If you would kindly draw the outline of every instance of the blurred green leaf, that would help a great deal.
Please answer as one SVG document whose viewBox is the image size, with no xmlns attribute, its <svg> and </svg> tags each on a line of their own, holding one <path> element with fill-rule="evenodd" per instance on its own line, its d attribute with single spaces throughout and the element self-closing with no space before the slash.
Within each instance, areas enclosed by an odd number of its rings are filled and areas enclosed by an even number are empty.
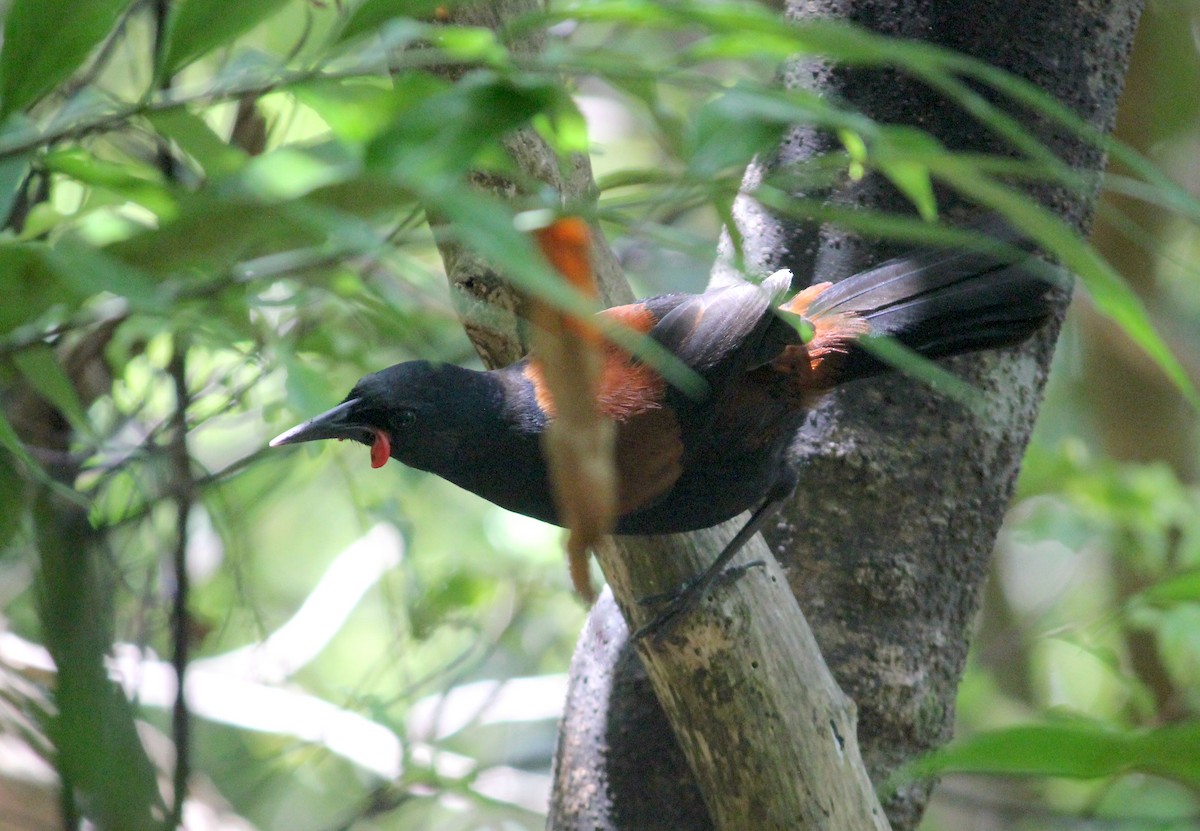
<svg viewBox="0 0 1200 831">
<path fill-rule="evenodd" d="M 23 525 L 27 506 L 27 487 L 25 479 L 20 475 L 14 459 L 6 452 L 0 449 L 0 551 L 4 548 Z"/>
<path fill-rule="evenodd" d="M 171 12 L 167 26 L 167 38 L 156 73 L 159 78 L 167 77 L 218 47 L 228 46 L 238 37 L 275 13 L 288 0 L 255 0 L 249 3 L 242 0 L 176 0 L 171 5 Z"/>
<path fill-rule="evenodd" d="M 929 167 L 924 160 L 928 154 L 946 152 L 940 143 L 923 131 L 902 126 L 890 126 L 881 130 L 869 153 L 869 161 L 900 190 L 917 209 L 922 219 L 931 222 L 936 221 L 938 213 Z"/>
<path fill-rule="evenodd" d="M 12 0 L 4 24 L 3 48 L 0 52 L 0 120 L 29 106 L 74 73 L 114 26 L 130 0 Z"/>
<path fill-rule="evenodd" d="M 453 8 L 457 3 L 452 0 L 364 0 L 351 11 L 334 39 L 334 43 L 341 43 L 368 34 L 374 33 L 389 22 L 407 18 L 414 19 L 427 19 L 433 16 L 439 8 Z"/>
<path fill-rule="evenodd" d="M 426 204 L 451 220 L 454 233 L 464 242 L 504 271 L 514 283 L 560 309 L 583 317 L 597 311 L 594 302 L 566 284 L 535 250 L 529 236 L 516 230 L 509 204 L 463 185 L 457 188 L 443 187 L 418 192 Z M 705 393 L 704 380 L 655 341 L 635 333 L 623 325 L 613 325 L 600 316 L 597 320 L 603 334 L 653 366 L 669 382 L 690 395 L 699 396 Z"/>
<path fill-rule="evenodd" d="M 449 57 L 465 62 L 478 63 L 495 66 L 502 66 L 507 63 L 508 51 L 497 37 L 496 33 L 487 28 L 467 26 L 439 27 L 436 42 L 439 48 Z"/>
<path fill-rule="evenodd" d="M 590 149 L 587 120 L 570 97 L 564 97 L 561 101 L 561 105 L 553 115 L 540 114 L 534 117 L 533 124 L 540 134 L 545 138 L 560 157 L 565 158 L 572 154 L 587 154 Z"/>
<path fill-rule="evenodd" d="M 937 218 L 937 207 L 931 178 L 927 167 L 913 162 L 896 162 L 880 164 L 879 169 L 910 201 L 923 219 L 934 222 Z"/>
<path fill-rule="evenodd" d="M 153 280 L 131 262 L 122 262 L 113 256 L 111 249 L 98 249 L 73 237 L 63 237 L 47 252 L 47 259 L 61 283 L 85 296 L 105 292 L 126 298 L 137 308 L 144 310 L 159 310 L 166 299 Z"/>
<path fill-rule="evenodd" d="M 1197 786 L 1200 780 L 1200 722 L 1190 721 L 1150 730 L 1123 730 L 1093 722 L 1079 721 L 995 730 L 959 740 L 905 768 L 893 781 L 922 778 L 949 772 L 1089 778 L 1113 776 L 1134 772 L 1148 773 Z"/>
<path fill-rule="evenodd" d="M 38 591 L 45 642 L 57 668 L 54 696 L 56 711 L 46 729 L 54 745 L 56 766 L 88 802 L 100 828 L 158 831 L 162 823 L 154 818 L 162 807 L 154 769 L 139 739 L 132 708 L 122 689 L 109 679 L 104 660 L 111 646 L 114 623 L 111 578 L 100 565 L 109 562 L 101 534 L 89 525 L 85 509 L 46 491 L 37 497 L 34 515 L 39 555 Z"/>
<path fill-rule="evenodd" d="M 413 202 L 411 191 L 388 179 L 377 176 L 358 175 L 339 182 L 317 188 L 307 195 L 306 202 L 350 215 L 367 218 L 396 215 L 400 211 L 411 209 Z"/>
<path fill-rule="evenodd" d="M 868 337 L 859 342 L 864 349 L 906 375 L 918 379 L 937 392 L 951 398 L 978 415 L 984 413 L 985 401 L 982 392 L 938 364 L 891 338 L 881 337 Z"/>
<path fill-rule="evenodd" d="M 0 227 L 4 227 L 8 220 L 18 197 L 22 186 L 31 169 L 30 163 L 34 156 L 34 151 L 30 150 L 26 152 L 0 157 Z M 15 114 L 0 126 L 0 138 L 22 134 L 29 129 L 26 118 Z"/>
<path fill-rule="evenodd" d="M 147 118 L 157 131 L 166 138 L 175 142 L 182 150 L 196 161 L 209 177 L 218 177 L 235 172 L 250 158 L 243 150 L 224 141 L 218 136 L 203 118 L 181 107 L 149 113 Z"/>
<path fill-rule="evenodd" d="M 128 161 L 121 163 L 109 162 L 98 159 L 78 147 L 50 152 L 42 159 L 49 170 L 69 176 L 86 185 L 106 189 L 141 205 L 160 217 L 168 218 L 174 213 L 176 206 L 175 199 L 165 185 L 159 172 L 154 168 Z"/>
<path fill-rule="evenodd" d="M 1 409 L 0 412 L 0 445 L 7 449 L 13 456 L 24 464 L 28 470 L 42 473 L 41 467 L 31 456 L 10 422 Z"/>
<path fill-rule="evenodd" d="M 214 200 L 255 199 L 266 206 L 298 200 L 313 189 L 341 181 L 357 173 L 361 166 L 340 143 L 324 142 L 303 147 L 284 147 L 251 159 L 235 178 L 223 183 L 223 187 L 211 194 Z"/>
<path fill-rule="evenodd" d="M 356 144 L 369 142 L 379 135 L 407 110 L 424 100 L 447 89 L 448 83 L 424 73 L 406 73 L 391 84 L 375 81 L 323 81 L 300 85 L 294 90 L 297 98 L 318 113 L 338 138 L 347 143 Z"/>
<path fill-rule="evenodd" d="M 104 249 L 107 256 L 147 274 L 188 276 L 203 280 L 216 276 L 238 261 L 289 247 L 307 246 L 321 242 L 326 236 L 318 217 L 296 206 L 284 204 L 267 206 L 255 201 L 222 199 L 209 194 L 197 194 L 182 204 L 176 219 L 156 229 L 149 230 Z"/>
<path fill-rule="evenodd" d="M 1132 600 L 1143 602 L 1152 606 L 1161 607 L 1170 606 L 1185 602 L 1200 602 L 1200 570 L 1195 570 L 1172 576 L 1157 583 L 1138 593 Z"/>
<path fill-rule="evenodd" d="M 736 87 L 701 107 L 690 127 L 686 155 L 690 175 L 699 179 L 725 174 L 741 175 L 742 168 L 756 155 L 767 151 L 776 145 L 786 129 L 797 120 L 795 107 L 773 95 L 764 95 L 746 88 Z"/>
<path fill-rule="evenodd" d="M 419 102 L 368 145 L 366 160 L 367 167 L 392 169 L 406 181 L 431 181 L 441 176 L 460 175 L 476 165 L 483 148 L 498 148 L 501 140 L 509 133 L 528 124 L 536 114 L 554 112 L 561 107 L 574 107 L 559 83 L 532 76 L 519 79 L 498 76 L 490 71 L 478 71 L 468 76 L 452 87 Z"/>
<path fill-rule="evenodd" d="M 1156 634 L 1159 655 L 1173 682 L 1173 686 L 1189 699 L 1193 707 L 1200 704 L 1197 694 L 1200 689 L 1200 602 L 1176 603 L 1161 610 L 1153 628 Z"/>
<path fill-rule="evenodd" d="M 75 429 L 90 434 L 87 417 L 74 386 L 49 345 L 37 344 L 17 351 L 11 355 L 13 363 L 22 374 L 31 388 L 57 408 L 68 420 Z"/>
<path fill-rule="evenodd" d="M 478 606 L 486 597 L 495 591 L 495 579 L 487 576 L 457 571 L 439 584 L 428 587 L 420 594 L 410 612 L 410 620 L 415 637 L 427 637 L 456 613 Z"/>
<path fill-rule="evenodd" d="M 35 321 L 56 305 L 71 309 L 81 301 L 80 295 L 66 290 L 49 261 L 51 255 L 48 247 L 41 243 L 11 243 L 0 245 L 0 272 L 5 275 L 4 302 L 0 302 L 0 335 Z"/>
<path fill-rule="evenodd" d="M 1200 395 L 1177 358 L 1154 329 L 1144 304 L 1114 269 L 1090 246 L 1076 235 L 1060 218 L 1019 191 L 1000 184 L 975 170 L 967 163 L 948 155 L 939 158 L 931 168 L 935 176 L 950 184 L 964 194 L 1002 213 L 1017 228 L 1059 259 L 1061 263 L 1081 279 L 1099 310 L 1119 325 L 1125 333 L 1147 353 L 1170 379 L 1196 410 L 1200 410 Z"/>
<path fill-rule="evenodd" d="M 336 405 L 342 394 L 331 389 L 326 375 L 297 355 L 281 354 L 287 372 L 285 385 L 288 401 L 297 413 L 314 414 L 322 412 Z"/>
</svg>

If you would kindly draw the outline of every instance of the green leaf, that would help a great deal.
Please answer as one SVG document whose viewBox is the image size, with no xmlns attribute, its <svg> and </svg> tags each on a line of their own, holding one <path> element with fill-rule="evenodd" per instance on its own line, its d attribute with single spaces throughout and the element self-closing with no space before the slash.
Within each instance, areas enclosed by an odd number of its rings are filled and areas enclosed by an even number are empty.
<svg viewBox="0 0 1200 831">
<path fill-rule="evenodd" d="M 147 118 L 160 135 L 175 142 L 184 152 L 197 162 L 209 177 L 218 177 L 235 172 L 243 166 L 249 157 L 244 151 L 223 141 L 201 117 L 182 108 L 176 108 L 150 113 Z"/>
<path fill-rule="evenodd" d="M 134 162 L 116 163 L 101 160 L 78 148 L 50 152 L 44 158 L 44 162 L 49 170 L 66 175 L 86 185 L 111 191 L 141 205 L 160 217 L 169 217 L 175 213 L 176 201 L 165 185 L 159 172 L 151 167 Z"/>
<path fill-rule="evenodd" d="M 5 451 L 0 451 L 0 551 L 4 548 L 20 528 L 24 521 L 28 489 L 25 479 L 20 474 L 12 458 Z"/>
<path fill-rule="evenodd" d="M 294 91 L 300 101 L 311 108 L 323 119 L 338 138 L 347 144 L 360 144 L 373 140 L 394 124 L 400 117 L 434 96 L 445 93 L 451 88 L 447 82 L 424 73 L 406 73 L 387 86 L 376 80 L 322 81 L 297 86 Z"/>
<path fill-rule="evenodd" d="M 5 277 L 4 302 L 0 302 L 0 335 L 34 322 L 57 304 L 72 309 L 81 301 L 81 295 L 65 290 L 54 268 L 49 263 L 50 254 L 47 246 L 39 243 L 0 244 L 0 271 Z"/>
<path fill-rule="evenodd" d="M 49 345 L 37 344 L 17 351 L 11 355 L 13 363 L 25 378 L 26 382 L 40 395 L 55 406 L 68 420 L 75 429 L 85 433 L 90 432 L 87 417 L 74 386 Z"/>
<path fill-rule="evenodd" d="M 97 249 L 75 238 L 64 237 L 47 253 L 47 259 L 61 283 L 84 295 L 106 292 L 128 299 L 136 308 L 147 310 L 161 310 L 164 300 L 153 280 L 132 264 L 120 262 L 109 253 L 110 249 Z"/>
<path fill-rule="evenodd" d="M 749 89 L 735 88 L 702 106 L 690 125 L 685 155 L 690 175 L 698 180 L 723 174 L 738 173 L 756 155 L 767 151 L 776 145 L 786 129 L 795 121 L 793 112 L 773 96 L 761 96 Z"/>
<path fill-rule="evenodd" d="M 483 149 L 497 147 L 505 135 L 527 124 L 536 114 L 557 112 L 560 107 L 569 105 L 569 98 L 559 84 L 538 78 L 503 78 L 490 71 L 481 71 L 468 76 L 444 92 L 429 97 L 409 109 L 368 146 L 365 161 L 368 167 L 395 169 L 405 180 L 424 179 L 428 181 L 447 175 L 458 175 L 475 166 Z"/>
<path fill-rule="evenodd" d="M 1172 576 L 1153 585 L 1135 595 L 1130 601 L 1140 601 L 1152 606 L 1159 607 L 1171 606 L 1185 602 L 1200 602 L 1200 569 Z"/>
<path fill-rule="evenodd" d="M 413 197 L 407 189 L 385 178 L 376 176 L 356 176 L 334 184 L 315 189 L 306 198 L 306 203 L 351 216 L 374 218 L 386 215 L 395 215 L 400 211 L 413 208 Z"/>
<path fill-rule="evenodd" d="M 427 19 L 434 15 L 440 7 L 453 7 L 454 3 L 443 0 L 364 0 L 346 17 L 345 22 L 334 39 L 335 45 L 365 35 L 374 33 L 387 24 L 395 20 L 410 19 Z"/>
<path fill-rule="evenodd" d="M 1081 721 L 1067 723 L 1017 727 L 988 732 L 958 741 L 906 767 L 896 781 L 927 777 L 947 772 L 960 772 L 1081 778 L 1095 778 L 1138 772 L 1174 779 L 1194 787 L 1200 784 L 1200 721 L 1183 722 L 1148 731 L 1122 730 L 1094 722 Z"/>
<path fill-rule="evenodd" d="M 229 44 L 274 13 L 285 4 L 287 0 L 186 0 L 177 0 L 172 5 L 172 11 L 168 23 L 166 44 L 157 69 L 158 78 L 169 77 L 180 69 L 218 47 Z"/>
<path fill-rule="evenodd" d="M 467 26 L 447 26 L 438 28 L 437 32 L 436 45 L 448 56 L 464 62 L 478 63 L 496 66 L 505 66 L 509 54 L 507 49 L 499 40 L 495 32 L 488 28 Z"/>
<path fill-rule="evenodd" d="M 1124 332 L 1152 358 L 1195 409 L 1200 410 L 1200 395 L 1182 365 L 1153 327 L 1144 304 L 1117 272 L 1094 249 L 1081 239 L 1054 214 L 1019 191 L 1002 185 L 982 174 L 960 157 L 946 156 L 930 164 L 933 174 L 966 195 L 1002 213 L 1013 225 L 1056 257 L 1083 282 L 1097 308 L 1121 327 Z"/>
<path fill-rule="evenodd" d="M 1181 690 L 1195 690 L 1200 688 L 1200 603 L 1187 603 L 1173 606 L 1160 612 L 1154 626 L 1157 637 L 1158 650 L 1162 663 L 1171 677 L 1175 688 Z"/>
<path fill-rule="evenodd" d="M 0 52 L 0 119 L 28 107 L 75 72 L 91 52 L 113 28 L 130 0 L 13 0 L 5 18 L 3 48 Z"/>
<path fill-rule="evenodd" d="M 44 478 L 45 473 L 37 462 L 30 454 L 2 410 L 0 410 L 0 444 L 25 465 L 27 469 Z"/>
<path fill-rule="evenodd" d="M 287 354 L 282 356 L 286 371 L 285 389 L 289 403 L 297 413 L 309 413 L 322 412 L 337 403 L 331 392 L 327 375 L 296 356 Z"/>
<path fill-rule="evenodd" d="M 541 114 L 534 117 L 532 124 L 562 158 L 572 154 L 587 155 L 591 146 L 586 119 L 570 98 L 564 97 L 561 102 L 565 105 L 552 115 Z"/>
<path fill-rule="evenodd" d="M 870 159 L 878 170 L 909 199 L 923 219 L 931 222 L 936 221 L 938 212 L 929 168 L 925 159 L 931 154 L 946 153 L 944 147 L 935 139 L 923 131 L 905 127 L 892 126 L 881 130 L 870 151 Z"/>
<path fill-rule="evenodd" d="M 920 380 L 939 393 L 953 399 L 977 414 L 983 414 L 986 402 L 981 391 L 967 383 L 932 360 L 925 357 L 896 340 L 886 337 L 867 337 L 859 340 L 856 344 L 910 377 Z"/>
<path fill-rule="evenodd" d="M 183 204 L 179 216 L 173 221 L 115 244 L 104 250 L 113 259 L 147 274 L 167 276 L 194 271 L 210 274 L 227 268 L 240 260 L 273 252 L 286 247 L 310 245 L 321 241 L 325 236 L 314 223 L 304 221 L 304 211 L 291 205 L 266 206 L 256 201 L 218 199 L 209 194 L 200 194 Z"/>
<path fill-rule="evenodd" d="M 114 554 L 106 548 L 104 536 L 89 524 L 86 509 L 51 492 L 42 492 L 33 509 L 39 556 L 37 595 L 43 638 L 57 668 L 54 696 L 55 711 L 45 729 L 54 746 L 56 765 L 79 791 L 98 828 L 149 831 L 161 829 L 162 801 L 157 787 L 154 768 L 138 738 L 133 708 L 120 687 L 110 679 L 104 661 L 112 646 L 114 625 L 113 581 L 105 570 Z"/>
<path fill-rule="evenodd" d="M 879 164 L 879 169 L 909 200 L 917 209 L 920 216 L 927 221 L 937 221 L 937 207 L 931 178 L 927 167 L 918 163 L 897 161 L 897 162 Z"/>
<path fill-rule="evenodd" d="M 28 151 L 0 157 L 0 227 L 3 227 L 8 220 L 24 182 L 30 171 L 30 163 L 34 155 L 32 149 Z M 29 119 L 20 115 L 15 115 L 6 121 L 0 129 L 0 137 L 18 136 L 27 134 L 30 128 Z"/>
</svg>

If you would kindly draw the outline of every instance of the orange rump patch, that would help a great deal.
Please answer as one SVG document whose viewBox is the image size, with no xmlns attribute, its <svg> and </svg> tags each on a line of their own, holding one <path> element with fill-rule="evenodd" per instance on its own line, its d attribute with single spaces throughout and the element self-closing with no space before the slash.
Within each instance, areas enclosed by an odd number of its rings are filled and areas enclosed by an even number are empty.
<svg viewBox="0 0 1200 831">
<path fill-rule="evenodd" d="M 822 282 L 808 287 L 799 292 L 789 301 L 779 308 L 783 311 L 801 316 L 805 316 L 810 305 L 822 292 L 831 286 L 832 282 Z"/>
<path fill-rule="evenodd" d="M 774 370 L 794 377 L 806 389 L 820 390 L 827 386 L 834 368 L 832 358 L 845 353 L 854 341 L 870 333 L 870 323 L 853 312 L 846 312 L 809 315 L 808 310 L 815 299 L 833 284 L 828 281 L 807 287 L 781 307 L 783 311 L 803 317 L 813 328 L 813 336 L 804 346 L 789 346 L 771 365 Z"/>
</svg>

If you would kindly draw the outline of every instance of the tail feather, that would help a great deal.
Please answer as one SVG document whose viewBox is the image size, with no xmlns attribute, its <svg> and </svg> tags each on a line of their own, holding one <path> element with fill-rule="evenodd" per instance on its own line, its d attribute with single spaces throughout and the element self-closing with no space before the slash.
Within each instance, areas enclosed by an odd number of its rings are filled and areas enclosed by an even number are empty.
<svg viewBox="0 0 1200 831">
<path fill-rule="evenodd" d="M 1010 248 L 1000 252 L 924 252 L 892 260 L 807 296 L 803 309 L 794 308 L 812 322 L 817 335 L 809 346 L 815 375 L 826 384 L 831 385 L 890 370 L 891 366 L 856 344 L 862 335 L 891 337 L 925 357 L 934 358 L 1019 344 L 1042 326 L 1053 313 L 1055 285 L 1043 263 L 1036 263 L 1026 248 Z M 1018 242 L 1008 229 L 993 227 L 987 233 L 1003 242 Z"/>
</svg>

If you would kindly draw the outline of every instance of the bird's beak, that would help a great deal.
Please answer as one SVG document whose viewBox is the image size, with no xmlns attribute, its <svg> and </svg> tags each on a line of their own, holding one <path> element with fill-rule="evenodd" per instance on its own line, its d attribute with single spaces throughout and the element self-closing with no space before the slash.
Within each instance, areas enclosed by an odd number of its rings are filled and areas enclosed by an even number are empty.
<svg viewBox="0 0 1200 831">
<path fill-rule="evenodd" d="M 352 439 L 368 444 L 372 443 L 375 431 L 354 416 L 354 410 L 361 400 L 357 398 L 347 401 L 279 435 L 270 442 L 271 447 L 325 439 Z"/>
</svg>

